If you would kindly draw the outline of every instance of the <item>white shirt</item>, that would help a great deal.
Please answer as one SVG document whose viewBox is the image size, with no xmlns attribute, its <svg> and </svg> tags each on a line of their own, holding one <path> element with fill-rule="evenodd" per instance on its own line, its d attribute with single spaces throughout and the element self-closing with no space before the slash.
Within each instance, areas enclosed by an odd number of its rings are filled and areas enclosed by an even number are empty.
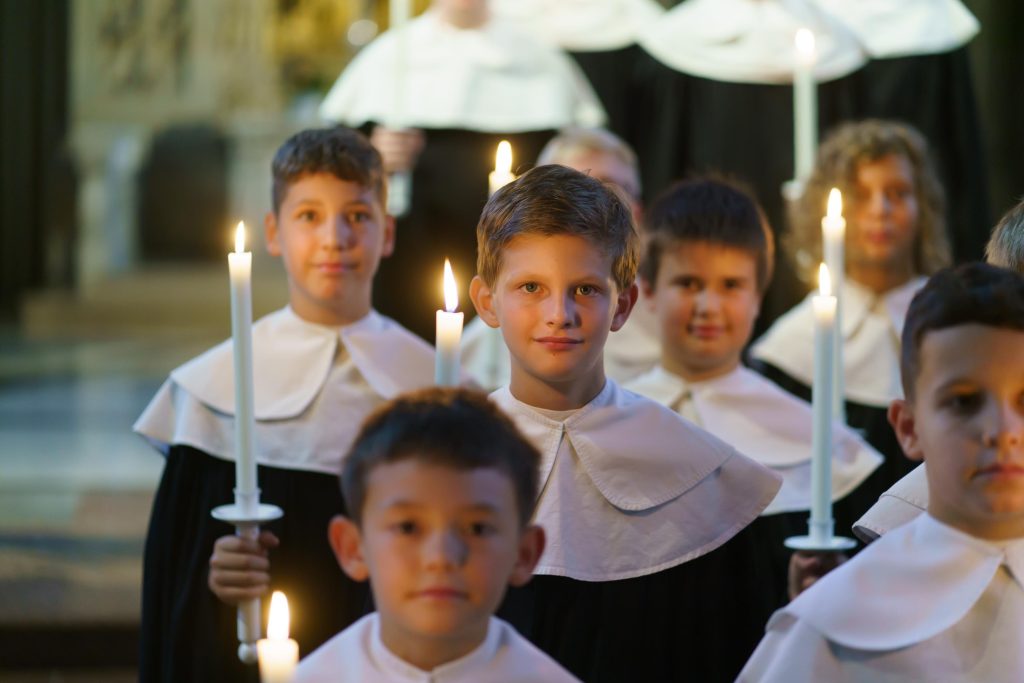
<svg viewBox="0 0 1024 683">
<path fill-rule="evenodd" d="M 429 671 L 422 671 L 390 652 L 381 640 L 379 614 L 373 613 L 362 618 L 328 641 L 300 662 L 293 683 L 559 683 L 579 683 L 577 679 L 515 631 L 508 623 L 492 617 L 483 643 L 467 655 Z"/>
<path fill-rule="evenodd" d="M 723 376 L 700 382 L 689 382 L 659 366 L 627 384 L 626 388 L 648 397 L 692 420 L 701 427 L 782 476 L 782 489 L 762 514 L 809 510 L 811 506 L 812 415 L 810 405 L 754 372 L 741 366 Z M 846 426 L 835 422 L 832 434 L 832 500 L 839 500 L 860 485 L 883 461 L 883 457 Z"/>
<path fill-rule="evenodd" d="M 580 52 L 617 50 L 635 43 L 639 34 L 646 26 L 659 19 L 665 10 L 656 0 L 559 0 L 555 3 L 548 0 L 492 0 L 490 6 L 496 16 L 512 21 L 549 42 L 565 49 Z"/>
<path fill-rule="evenodd" d="M 900 377 L 900 337 L 910 301 L 927 280 L 921 276 L 880 296 L 845 277 L 842 293 L 842 347 L 846 398 L 868 406 L 887 407 L 891 401 L 903 395 Z M 815 324 L 811 293 L 799 304 L 776 320 L 769 330 L 750 348 L 753 357 L 771 364 L 808 386 L 813 384 L 813 334 Z"/>
<path fill-rule="evenodd" d="M 827 575 L 770 619 L 767 633 L 738 679 L 742 683 L 775 681 L 793 683 L 813 681 L 883 683 L 922 681 L 1005 683 L 1024 681 L 1024 538 L 1002 543 L 987 542 L 943 524 L 924 514 L 910 523 L 888 533 L 848 562 Z"/>
<path fill-rule="evenodd" d="M 300 318 L 288 307 L 262 318 L 253 325 L 254 404 L 255 432 L 253 440 L 256 462 L 266 465 L 337 474 L 364 417 L 386 400 L 403 392 L 433 385 L 434 352 L 430 346 L 392 320 L 372 311 L 356 323 L 339 328 L 314 324 Z M 228 340 L 174 370 L 136 422 L 133 428 L 166 455 L 171 444 L 189 445 L 218 458 L 234 461 L 234 378 L 232 341 Z"/>
<path fill-rule="evenodd" d="M 809 0 L 687 0 L 666 13 L 662 19 L 648 26 L 638 41 L 644 50 L 666 65 L 678 71 L 720 81 L 750 83 L 792 83 L 796 63 L 794 37 L 799 28 L 809 28 L 815 33 L 816 58 L 814 76 L 818 82 L 833 80 L 848 74 L 864 65 L 866 56 L 852 31 L 834 17 L 820 9 Z"/>
<path fill-rule="evenodd" d="M 510 133 L 560 128 L 572 124 L 593 128 L 605 123 L 605 113 L 585 77 L 568 55 L 508 23 L 492 19 L 479 28 L 460 29 L 440 19 L 435 11 L 427 11 L 401 28 L 387 31 L 360 52 L 346 67 L 322 103 L 319 113 L 323 119 L 358 126 L 372 120 L 390 125 Z"/>
<path fill-rule="evenodd" d="M 927 509 L 928 505 L 929 493 L 925 464 L 921 464 L 883 493 L 879 499 L 854 525 L 853 529 L 856 535 L 867 543 L 873 541 L 890 530 L 911 521 Z"/>
<path fill-rule="evenodd" d="M 534 573 L 569 577 L 585 581 L 613 581 L 652 574 L 697 558 L 716 549 L 756 518 L 774 498 L 781 484 L 778 475 L 738 453 L 734 448 L 682 419 L 673 412 L 608 380 L 599 395 L 580 409 L 557 415 L 538 410 L 517 400 L 506 387 L 491 396 L 541 452 L 540 493 L 534 520 L 545 529 L 548 544 Z"/>
<path fill-rule="evenodd" d="M 980 30 L 979 22 L 959 0 L 823 0 L 813 0 L 816 4 L 848 25 L 873 59 L 948 52 L 968 43 Z"/>
</svg>

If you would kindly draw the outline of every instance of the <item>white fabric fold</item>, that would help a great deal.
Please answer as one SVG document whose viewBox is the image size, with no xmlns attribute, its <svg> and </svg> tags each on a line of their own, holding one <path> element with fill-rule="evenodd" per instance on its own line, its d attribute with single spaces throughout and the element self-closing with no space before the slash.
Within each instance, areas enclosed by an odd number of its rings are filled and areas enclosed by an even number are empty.
<svg viewBox="0 0 1024 683">
<path fill-rule="evenodd" d="M 980 30 L 980 23 L 959 0 L 813 0 L 822 8 L 839 19 L 853 31 L 872 58 L 887 58 L 948 52 L 967 44 Z"/>
<path fill-rule="evenodd" d="M 649 53 L 667 66 L 684 73 L 727 82 L 785 84 L 792 82 L 796 63 L 795 35 L 799 28 L 808 28 L 814 32 L 817 58 L 814 69 L 815 79 L 820 82 L 834 80 L 850 73 L 864 65 L 867 58 L 858 40 L 848 27 L 807 0 L 688 0 L 668 12 L 642 34 L 639 43 Z"/>
<path fill-rule="evenodd" d="M 858 537 L 867 542 L 871 542 L 891 530 L 913 520 L 927 509 L 929 494 L 925 463 L 921 464 L 898 481 L 880 496 L 879 500 L 855 523 L 853 528 Z"/>
<path fill-rule="evenodd" d="M 635 43 L 639 34 L 646 26 L 659 19 L 666 10 L 654 0 L 559 0 L 555 3 L 548 0 L 492 0 L 491 7 L 496 16 L 514 22 L 548 42 L 568 50 L 583 52 L 621 49 Z"/>
</svg>

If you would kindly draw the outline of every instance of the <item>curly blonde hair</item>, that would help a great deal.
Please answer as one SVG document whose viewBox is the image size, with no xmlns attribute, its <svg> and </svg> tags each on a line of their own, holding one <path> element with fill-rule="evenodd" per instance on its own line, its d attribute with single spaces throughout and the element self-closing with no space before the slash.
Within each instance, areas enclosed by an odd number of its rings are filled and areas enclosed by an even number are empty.
<svg viewBox="0 0 1024 683">
<path fill-rule="evenodd" d="M 891 121 L 869 119 L 841 125 L 829 134 L 819 148 L 815 166 L 800 198 L 790 205 L 790 229 L 783 240 L 783 245 L 801 280 L 808 284 L 816 282 L 818 263 L 821 259 L 821 220 L 824 214 L 830 188 L 837 187 L 845 197 L 852 197 L 858 168 L 861 163 L 875 161 L 893 154 L 904 156 L 909 162 L 913 171 L 914 190 L 918 203 L 918 229 L 913 248 L 913 264 L 916 274 L 930 275 L 951 262 L 951 258 L 945 218 L 945 196 L 931 160 L 924 137 L 918 131 L 907 125 Z"/>
</svg>

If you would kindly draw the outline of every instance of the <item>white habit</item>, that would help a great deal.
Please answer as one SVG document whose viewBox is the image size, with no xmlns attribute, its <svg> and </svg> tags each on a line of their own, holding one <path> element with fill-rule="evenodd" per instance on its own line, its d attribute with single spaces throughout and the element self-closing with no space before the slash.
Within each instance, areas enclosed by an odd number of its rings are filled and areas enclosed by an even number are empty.
<svg viewBox="0 0 1024 683">
<path fill-rule="evenodd" d="M 700 382 L 689 382 L 660 366 L 626 384 L 626 388 L 648 397 L 686 417 L 751 458 L 772 469 L 782 477 L 782 489 L 762 514 L 810 510 L 811 505 L 811 441 L 812 423 L 811 406 L 758 374 L 742 366 L 723 376 Z M 841 499 L 857 487 L 881 464 L 883 457 L 846 426 L 837 423 L 833 425 L 832 501 Z"/>
<path fill-rule="evenodd" d="M 514 22 L 550 43 L 571 51 L 583 52 L 617 50 L 633 44 L 643 29 L 660 18 L 665 9 L 655 0 L 559 0 L 555 3 L 548 0 L 492 0 L 490 5 L 496 16 Z"/>
<path fill-rule="evenodd" d="M 854 533 L 865 542 L 871 542 L 890 530 L 909 522 L 927 510 L 929 493 L 925 464 L 921 464 L 883 493 L 879 499 L 853 526 Z"/>
<path fill-rule="evenodd" d="M 1019 683 L 1024 677 L 1024 538 L 1003 542 L 987 542 L 945 525 L 926 514 L 884 535 L 851 560 L 830 573 L 771 618 L 766 635 L 740 675 L 738 682 L 810 683 L 824 680 L 833 683 L 906 683 L 926 681 L 949 683 Z"/>
<path fill-rule="evenodd" d="M 461 658 L 427 672 L 417 668 L 390 652 L 381 640 L 379 616 L 374 612 L 362 618 L 324 644 L 300 662 L 293 683 L 580 683 L 577 679 L 515 631 L 510 625 L 492 616 L 484 642 L 474 650 Z"/>
</svg>

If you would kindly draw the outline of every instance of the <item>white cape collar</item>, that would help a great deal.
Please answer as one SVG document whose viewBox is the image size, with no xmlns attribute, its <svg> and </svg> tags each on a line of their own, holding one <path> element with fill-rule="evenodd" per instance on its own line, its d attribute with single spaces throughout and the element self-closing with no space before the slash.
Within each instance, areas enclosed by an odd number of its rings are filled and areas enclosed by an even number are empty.
<svg viewBox="0 0 1024 683">
<path fill-rule="evenodd" d="M 912 520 L 924 512 L 928 506 L 929 492 L 925 464 L 921 464 L 890 487 L 868 511 L 853 525 L 854 531 L 860 538 L 871 541 Z"/>
<path fill-rule="evenodd" d="M 660 18 L 665 9 L 654 0 L 559 0 L 555 3 L 548 0 L 493 0 L 491 6 L 496 15 L 518 23 L 553 44 L 568 50 L 584 52 L 621 49 L 635 43 L 642 29 Z"/>
<path fill-rule="evenodd" d="M 783 610 L 805 621 L 831 641 L 850 648 L 872 651 L 897 649 L 925 641 L 950 628 L 963 618 L 979 599 L 1004 563 L 1008 566 L 1020 590 L 1024 581 L 1024 538 L 1001 544 L 984 541 L 950 527 L 925 514 L 904 526 L 893 530 L 870 545 L 855 558 L 827 575 Z"/>
<path fill-rule="evenodd" d="M 851 28 L 873 58 L 887 58 L 948 52 L 967 44 L 980 30 L 980 23 L 959 0 L 814 0 L 824 9 L 838 18 Z"/>
</svg>

